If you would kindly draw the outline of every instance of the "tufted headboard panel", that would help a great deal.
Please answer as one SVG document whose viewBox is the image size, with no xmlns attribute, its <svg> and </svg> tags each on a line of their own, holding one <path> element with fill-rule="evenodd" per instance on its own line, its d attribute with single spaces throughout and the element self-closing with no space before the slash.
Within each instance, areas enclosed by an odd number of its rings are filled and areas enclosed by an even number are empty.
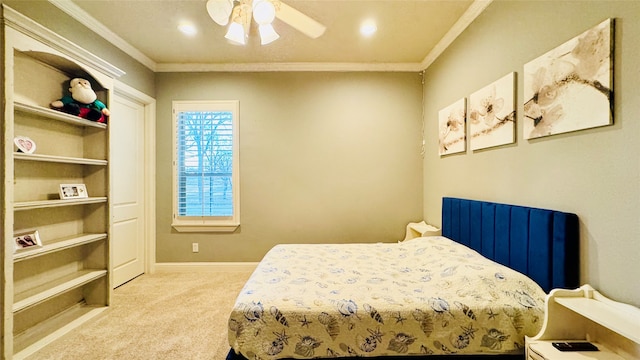
<svg viewBox="0 0 640 360">
<path fill-rule="evenodd" d="M 577 288 L 579 284 L 579 224 L 577 215 L 558 211 L 473 200 L 444 197 L 442 207 L 442 235 L 465 245 L 477 251 L 486 257 L 525 274 L 534 280 L 547 292 L 554 288 Z"/>
</svg>

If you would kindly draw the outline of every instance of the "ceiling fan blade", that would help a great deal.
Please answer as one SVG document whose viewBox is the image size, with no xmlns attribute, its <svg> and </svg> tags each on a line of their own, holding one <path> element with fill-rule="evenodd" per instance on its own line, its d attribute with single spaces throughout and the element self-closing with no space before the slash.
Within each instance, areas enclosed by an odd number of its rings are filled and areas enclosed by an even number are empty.
<svg viewBox="0 0 640 360">
<path fill-rule="evenodd" d="M 280 1 L 276 6 L 276 17 L 299 31 L 312 38 L 318 38 L 326 31 L 326 27 L 320 23 L 299 11 Z"/>
<path fill-rule="evenodd" d="M 210 17 L 219 25 L 224 26 L 228 24 L 233 7 L 233 0 L 208 0 L 206 7 Z"/>
</svg>

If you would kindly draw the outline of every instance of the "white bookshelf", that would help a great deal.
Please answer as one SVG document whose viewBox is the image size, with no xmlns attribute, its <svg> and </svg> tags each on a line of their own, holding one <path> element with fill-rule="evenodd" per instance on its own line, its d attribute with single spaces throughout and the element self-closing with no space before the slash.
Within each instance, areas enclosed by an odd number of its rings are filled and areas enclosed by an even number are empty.
<svg viewBox="0 0 640 360">
<path fill-rule="evenodd" d="M 5 279 L 2 289 L 3 302 L 2 331 L 4 359 L 23 359 L 68 332 L 104 312 L 110 304 L 112 289 L 110 244 L 111 240 L 109 138 L 108 124 L 94 122 L 51 109 L 49 104 L 63 96 L 70 79 L 77 77 L 89 80 L 99 99 L 108 106 L 114 79 L 123 72 L 37 24 L 2 4 L 5 43 L 3 48 L 4 74 L 2 87 L 4 123 L 3 129 L 4 147 L 2 154 L 3 173 L 2 203 L 2 228 L 5 241 L 2 262 Z M 84 184 L 90 197 L 59 199 L 59 184 Z M 14 236 L 19 233 L 31 233 L 37 231 L 43 245 L 15 250 Z M 14 146 L 13 139 L 19 136 L 28 137 L 36 143 L 35 153 L 23 153 Z"/>
</svg>

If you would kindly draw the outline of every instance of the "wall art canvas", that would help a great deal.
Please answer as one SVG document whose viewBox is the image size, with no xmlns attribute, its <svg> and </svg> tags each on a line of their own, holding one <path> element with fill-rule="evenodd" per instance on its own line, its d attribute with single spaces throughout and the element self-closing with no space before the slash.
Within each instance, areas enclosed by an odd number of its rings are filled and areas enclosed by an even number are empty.
<svg viewBox="0 0 640 360">
<path fill-rule="evenodd" d="M 608 19 L 598 25 L 534 60 L 524 65 L 524 138 L 529 139 L 613 124 L 612 102 L 613 98 L 613 40 L 613 19 Z"/>
<path fill-rule="evenodd" d="M 515 73 L 512 72 L 482 89 L 478 90 L 469 97 L 468 113 L 469 129 L 470 133 L 469 138 L 471 150 L 475 150 L 509 144 L 515 142 Z"/>
<path fill-rule="evenodd" d="M 466 116 L 466 99 L 464 97 L 439 111 L 439 153 L 441 156 L 466 151 L 466 124 L 465 120 Z"/>
</svg>

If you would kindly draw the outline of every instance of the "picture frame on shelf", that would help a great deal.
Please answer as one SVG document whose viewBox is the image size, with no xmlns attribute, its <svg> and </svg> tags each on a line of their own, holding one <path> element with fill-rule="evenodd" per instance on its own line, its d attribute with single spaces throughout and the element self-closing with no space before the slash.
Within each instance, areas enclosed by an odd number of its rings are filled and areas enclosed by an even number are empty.
<svg viewBox="0 0 640 360">
<path fill-rule="evenodd" d="M 21 153 L 31 154 L 35 152 L 36 148 L 36 143 L 31 139 L 25 136 L 16 136 L 14 139 L 14 144 L 15 144 L 17 148 L 17 152 L 23 152 Z"/>
<path fill-rule="evenodd" d="M 64 200 L 71 199 L 88 198 L 88 193 L 85 184 L 60 184 L 59 193 L 60 199 Z"/>
<path fill-rule="evenodd" d="M 43 245 L 37 230 L 31 230 L 14 234 L 14 252 L 18 252 L 42 247 Z"/>
</svg>

